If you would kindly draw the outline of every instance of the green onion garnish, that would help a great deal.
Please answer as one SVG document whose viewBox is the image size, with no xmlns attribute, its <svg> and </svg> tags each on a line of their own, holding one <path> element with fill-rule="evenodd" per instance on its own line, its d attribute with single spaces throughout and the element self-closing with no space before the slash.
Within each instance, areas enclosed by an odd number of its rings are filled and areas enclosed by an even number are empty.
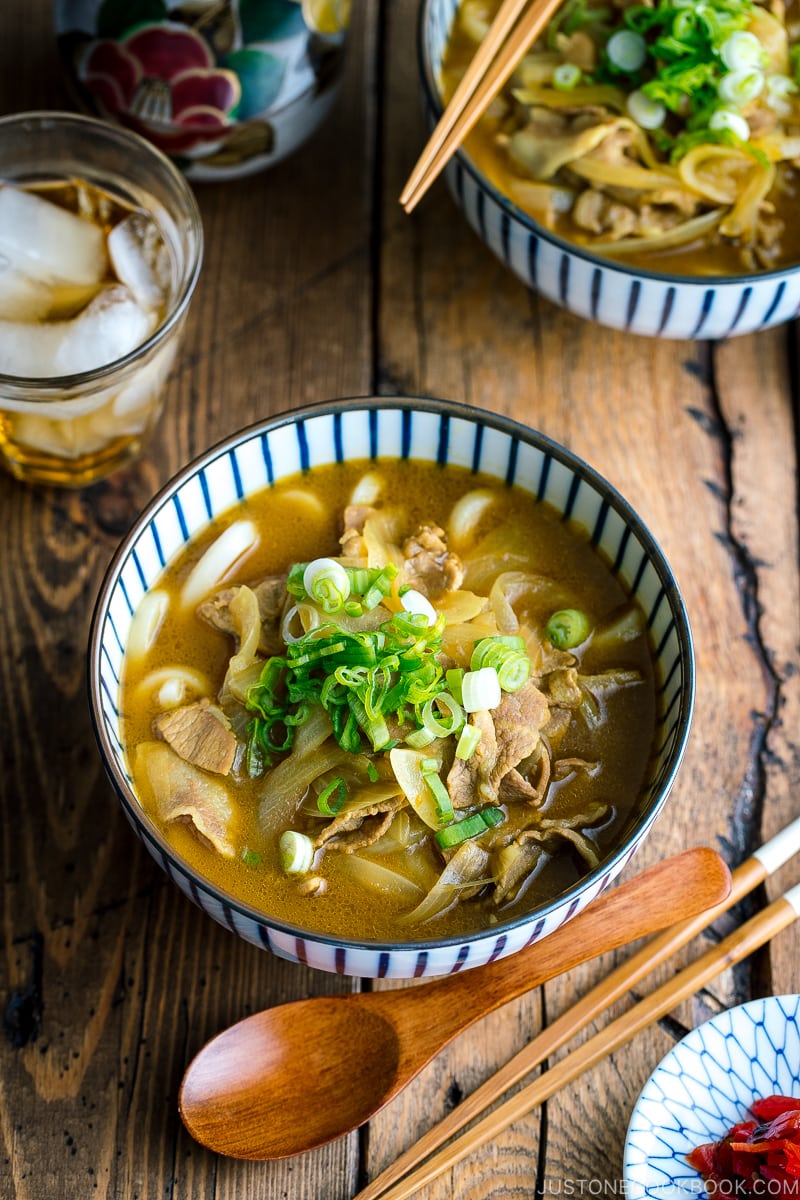
<svg viewBox="0 0 800 1200">
<path fill-rule="evenodd" d="M 452 821 L 454 814 L 452 801 L 446 788 L 438 774 L 438 760 L 422 759 L 421 769 L 422 777 L 433 796 L 437 814 L 441 823 Z M 425 770 L 424 763 L 433 763 L 433 769 Z"/>
<path fill-rule="evenodd" d="M 411 731 L 405 738 L 405 742 L 414 749 L 420 750 L 431 744 L 435 739 L 436 735 L 425 727 Z"/>
<path fill-rule="evenodd" d="M 448 689 L 456 701 L 460 704 L 462 703 L 462 696 L 461 691 L 463 679 L 465 672 L 463 668 L 449 668 L 445 673 L 445 678 Z"/>
<path fill-rule="evenodd" d="M 471 724 L 467 723 L 462 728 L 458 743 L 456 747 L 455 754 L 455 758 L 465 761 L 469 760 L 474 753 L 481 739 L 481 730 Z"/>
<path fill-rule="evenodd" d="M 447 689 L 439 657 L 444 620 L 442 616 L 430 627 L 424 617 L 400 611 L 375 630 L 348 630 L 332 622 L 314 628 L 286 646 L 284 655 L 271 658 L 264 664 L 258 682 L 248 690 L 246 706 L 254 715 L 248 733 L 248 769 L 259 775 L 272 761 L 273 755 L 290 751 L 295 727 L 305 722 L 315 706 L 321 705 L 330 717 L 338 745 L 355 754 L 364 751 L 364 737 L 373 751 L 389 748 L 392 741 L 389 719 L 412 732 L 425 729 L 424 714 L 449 733 L 460 728 L 459 708 L 451 697 L 443 701 L 441 709 L 425 708 Z M 380 571 L 379 588 L 390 588 L 395 568 Z M 370 588 L 378 577 L 370 572 Z"/>
<path fill-rule="evenodd" d="M 659 149 L 675 162 L 700 141 L 742 143 L 745 128 L 737 122 L 735 132 L 727 128 L 709 128 L 709 119 L 722 102 L 741 108 L 757 95 L 764 83 L 762 72 L 769 64 L 769 53 L 749 27 L 758 6 L 751 0 L 704 0 L 700 3 L 659 0 L 652 4 L 628 4 L 612 28 L 605 24 L 606 37 L 595 21 L 594 40 L 605 44 L 601 59 L 591 78 L 595 83 L 618 85 L 622 76 L 631 90 L 627 98 L 628 114 L 649 133 Z M 568 0 L 559 19 L 564 20 L 570 4 Z M 551 20 L 548 38 L 557 26 Z"/>
<path fill-rule="evenodd" d="M 341 610 L 350 594 L 350 580 L 344 567 L 332 558 L 320 558 L 308 563 L 303 574 L 303 586 L 308 596 L 320 605 L 325 613 L 333 614 Z"/>
<path fill-rule="evenodd" d="M 564 91 L 569 91 L 576 87 L 582 78 L 582 71 L 575 63 L 565 62 L 560 64 L 554 69 L 552 80 L 553 85 L 557 90 Z"/>
<path fill-rule="evenodd" d="M 288 874 L 294 875 L 305 874 L 312 866 L 315 852 L 313 844 L 310 838 L 303 834 L 293 830 L 286 830 L 281 835 L 279 842 L 279 850 L 281 865 L 284 871 Z"/>
<path fill-rule="evenodd" d="M 467 672 L 464 677 L 462 686 L 463 709 L 468 713 L 483 710 L 493 709 L 499 705 L 501 700 L 501 690 L 497 670 L 493 667 L 483 667 L 477 670 Z"/>
<path fill-rule="evenodd" d="M 441 849 L 448 849 L 470 838 L 482 835 L 490 828 L 499 824 L 504 820 L 504 815 L 501 809 L 493 806 L 474 813 L 437 831 L 434 836 Z"/>
<path fill-rule="evenodd" d="M 447 737 L 458 732 L 464 723 L 465 718 L 463 709 L 451 695 L 445 691 L 441 691 L 434 697 L 426 701 L 422 710 L 422 723 L 424 728 L 438 738 Z"/>
<path fill-rule="evenodd" d="M 262 861 L 262 855 L 246 846 L 241 853 L 241 861 L 247 866 L 252 868 L 258 866 Z"/>
<path fill-rule="evenodd" d="M 317 808 L 323 815 L 333 817 L 337 815 L 341 809 L 347 796 L 347 789 L 345 781 L 341 776 L 337 776 L 328 783 L 319 794 L 317 798 Z"/>
<path fill-rule="evenodd" d="M 581 644 L 585 641 L 591 631 L 591 627 L 588 616 L 580 610 L 572 609 L 565 609 L 554 612 L 548 621 L 545 630 L 546 637 L 556 649 L 571 649 Z"/>
<path fill-rule="evenodd" d="M 470 670 L 475 671 L 485 667 L 493 667 L 496 671 L 501 688 L 505 691 L 511 692 L 519 690 L 530 676 L 531 666 L 527 653 L 524 638 L 517 636 L 495 636 L 483 638 L 475 644 L 470 663 Z"/>
</svg>

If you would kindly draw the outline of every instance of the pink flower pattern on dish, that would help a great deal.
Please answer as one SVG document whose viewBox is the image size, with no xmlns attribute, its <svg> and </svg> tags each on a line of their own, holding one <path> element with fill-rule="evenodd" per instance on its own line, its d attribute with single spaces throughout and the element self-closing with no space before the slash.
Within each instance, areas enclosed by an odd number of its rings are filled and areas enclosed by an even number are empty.
<svg viewBox="0 0 800 1200">
<path fill-rule="evenodd" d="M 102 39 L 92 43 L 85 54 L 79 72 L 82 82 L 106 112 L 143 134 L 167 153 L 186 153 L 224 138 L 234 120 L 232 114 L 241 99 L 241 87 L 238 77 L 231 71 L 216 67 L 209 47 L 200 35 L 182 25 L 160 22 L 140 26 L 116 41 Z"/>
</svg>

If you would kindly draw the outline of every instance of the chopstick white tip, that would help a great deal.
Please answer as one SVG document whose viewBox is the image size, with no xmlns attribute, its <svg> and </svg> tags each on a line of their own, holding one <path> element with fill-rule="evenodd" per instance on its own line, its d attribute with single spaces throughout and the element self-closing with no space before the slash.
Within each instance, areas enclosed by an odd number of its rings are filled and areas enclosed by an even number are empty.
<svg viewBox="0 0 800 1200">
<path fill-rule="evenodd" d="M 753 853 L 753 857 L 759 860 L 768 874 L 772 874 L 788 861 L 792 856 L 800 850 L 800 817 L 798 817 Z"/>
</svg>

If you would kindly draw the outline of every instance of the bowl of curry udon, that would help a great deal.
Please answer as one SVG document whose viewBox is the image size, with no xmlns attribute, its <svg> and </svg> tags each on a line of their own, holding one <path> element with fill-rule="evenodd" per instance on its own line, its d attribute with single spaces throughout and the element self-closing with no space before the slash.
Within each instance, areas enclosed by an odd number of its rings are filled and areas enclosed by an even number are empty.
<svg viewBox="0 0 800 1200">
<path fill-rule="evenodd" d="M 597 897 L 627 864 L 666 801 L 686 743 L 694 696 L 693 650 L 685 609 L 672 573 L 655 541 L 615 489 L 567 450 L 527 427 L 472 407 L 428 399 L 353 399 L 282 414 L 227 439 L 178 474 L 142 513 L 113 558 L 97 601 L 89 648 L 89 693 L 100 753 L 132 827 L 172 880 L 213 918 L 252 943 L 315 968 L 368 978 L 440 975 L 508 955 L 553 931 Z"/>
<path fill-rule="evenodd" d="M 800 172 L 800 3 L 765 4 L 750 0 L 658 0 L 645 4 L 608 0 L 566 0 L 445 169 L 449 187 L 471 226 L 491 249 L 525 284 L 581 317 L 641 335 L 696 339 L 723 338 L 766 328 L 796 317 L 800 304 L 800 225 L 796 218 Z M 426 106 L 431 122 L 437 121 L 487 30 L 500 0 L 421 0 L 418 53 Z"/>
</svg>

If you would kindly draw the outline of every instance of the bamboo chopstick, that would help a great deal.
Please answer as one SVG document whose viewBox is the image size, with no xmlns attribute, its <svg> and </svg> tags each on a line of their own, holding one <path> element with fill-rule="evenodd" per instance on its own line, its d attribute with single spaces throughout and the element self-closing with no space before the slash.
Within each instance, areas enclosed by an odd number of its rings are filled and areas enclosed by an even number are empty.
<svg viewBox="0 0 800 1200">
<path fill-rule="evenodd" d="M 409 214 L 437 177 L 449 159 L 508 79 L 528 49 L 564 0 L 533 0 L 529 11 L 523 15 L 515 29 L 514 24 L 529 0 L 504 0 L 495 18 L 411 173 L 400 198 L 400 203 Z"/>
<path fill-rule="evenodd" d="M 800 915 L 800 884 L 798 884 L 643 1000 L 638 1003 L 501 1105 L 471 1129 L 438 1152 L 394 1186 L 380 1193 L 381 1200 L 406 1200 L 473 1151 L 483 1145 L 510 1124 L 549 1098 L 567 1084 L 627 1043 L 639 1032 L 662 1017 L 727 968 L 739 962 L 786 928 Z M 363 1191 L 354 1200 L 363 1200 Z"/>
<path fill-rule="evenodd" d="M 544 1030 L 437 1125 L 429 1131 L 359 1193 L 355 1200 L 399 1199 L 404 1193 L 385 1191 L 515 1084 L 652 970 L 772 874 L 800 849 L 800 817 L 757 850 L 733 872 L 731 893 L 725 902 L 658 935 L 647 943 L 559 1018 Z M 461 1153 L 467 1153 L 473 1145 L 469 1134 L 454 1145 L 470 1142 Z"/>
</svg>

